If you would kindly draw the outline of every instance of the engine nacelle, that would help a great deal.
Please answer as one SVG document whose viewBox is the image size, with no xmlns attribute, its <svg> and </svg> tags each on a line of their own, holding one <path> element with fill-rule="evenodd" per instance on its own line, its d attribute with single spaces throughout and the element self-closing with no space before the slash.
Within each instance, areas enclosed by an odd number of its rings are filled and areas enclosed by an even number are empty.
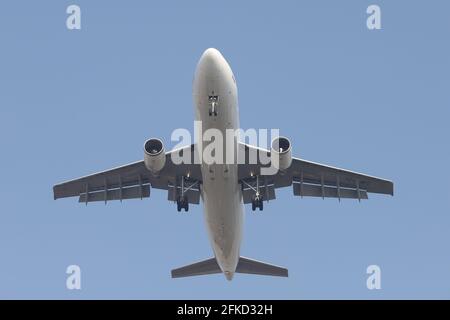
<svg viewBox="0 0 450 320">
<path fill-rule="evenodd" d="M 146 141 L 144 145 L 144 162 L 147 169 L 153 173 L 156 173 L 162 170 L 164 166 L 166 161 L 166 157 L 164 148 L 163 143 L 160 139 L 153 138 Z"/>
<path fill-rule="evenodd" d="M 284 170 L 288 169 L 291 165 L 292 161 L 292 151 L 290 140 L 284 137 L 277 137 L 272 141 L 271 150 L 271 160 L 272 164 L 276 169 L 280 170 Z"/>
</svg>

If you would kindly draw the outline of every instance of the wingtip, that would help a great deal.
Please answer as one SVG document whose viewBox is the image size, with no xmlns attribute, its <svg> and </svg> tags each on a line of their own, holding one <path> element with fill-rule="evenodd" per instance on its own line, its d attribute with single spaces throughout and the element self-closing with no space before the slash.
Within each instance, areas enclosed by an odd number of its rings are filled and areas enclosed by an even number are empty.
<svg viewBox="0 0 450 320">
<path fill-rule="evenodd" d="M 57 200 L 58 199 L 57 192 L 56 193 L 57 189 L 57 185 L 54 185 L 52 189 L 53 191 L 53 196 L 54 200 Z"/>
</svg>

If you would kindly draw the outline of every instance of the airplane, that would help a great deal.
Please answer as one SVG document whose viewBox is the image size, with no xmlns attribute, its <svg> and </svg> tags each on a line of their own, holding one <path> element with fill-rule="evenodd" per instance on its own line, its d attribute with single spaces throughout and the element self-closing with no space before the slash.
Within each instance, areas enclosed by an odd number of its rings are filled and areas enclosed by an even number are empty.
<svg viewBox="0 0 450 320">
<path fill-rule="evenodd" d="M 388 180 L 362 174 L 293 157 L 291 143 L 288 138 L 279 136 L 273 139 L 269 149 L 265 149 L 239 141 L 239 137 L 234 137 L 235 149 L 248 159 L 252 152 L 257 152 L 256 161 L 248 161 L 228 163 L 210 163 L 196 161 L 195 157 L 205 149 L 205 144 L 200 147 L 196 143 L 166 152 L 162 140 L 155 138 L 149 139 L 144 144 L 144 155 L 143 160 L 55 185 L 53 189 L 55 199 L 79 196 L 79 202 L 84 203 L 99 201 L 138 199 L 149 197 L 151 188 L 168 191 L 168 200 L 177 204 L 177 210 L 187 212 L 190 204 L 199 204 L 201 198 L 209 238 L 214 256 L 208 259 L 171 270 L 171 278 L 175 278 L 213 274 L 223 274 L 227 280 L 232 280 L 235 273 L 288 277 L 287 268 L 240 256 L 240 251 L 243 229 L 244 204 L 252 203 L 252 211 L 263 210 L 263 202 L 275 199 L 275 190 L 279 188 L 292 187 L 294 196 L 361 200 L 368 199 L 368 193 L 375 193 L 393 196 L 393 182 Z M 236 81 L 229 64 L 217 49 L 209 48 L 202 55 L 196 67 L 193 85 L 193 100 L 196 121 L 201 121 L 203 131 L 213 128 L 225 133 L 227 129 L 239 129 L 239 113 Z M 192 160 L 179 163 L 173 161 L 174 154 L 185 155 Z M 264 168 L 270 167 L 277 162 L 275 174 L 261 174 Z M 269 157 L 269 162 L 263 163 L 262 155 Z"/>
</svg>

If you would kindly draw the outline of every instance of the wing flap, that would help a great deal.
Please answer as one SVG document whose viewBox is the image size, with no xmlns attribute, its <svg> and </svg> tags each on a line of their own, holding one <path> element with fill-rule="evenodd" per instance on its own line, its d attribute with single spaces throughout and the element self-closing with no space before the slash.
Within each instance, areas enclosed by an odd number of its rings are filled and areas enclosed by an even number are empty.
<svg viewBox="0 0 450 320">
<path fill-rule="evenodd" d="M 86 202 L 107 201 L 118 200 L 139 199 L 146 198 L 150 197 L 150 185 L 145 185 L 132 187 L 128 187 L 120 189 L 109 189 L 109 190 L 84 193 L 79 196 L 79 202 L 88 203 Z M 86 195 L 88 195 L 87 200 Z"/>
<path fill-rule="evenodd" d="M 363 190 L 359 190 L 355 189 L 341 188 L 334 187 L 309 184 L 305 183 L 302 184 L 298 183 L 293 183 L 293 189 L 294 195 L 299 196 L 321 197 L 332 198 L 339 198 L 362 199 L 368 199 L 367 191 Z"/>
</svg>

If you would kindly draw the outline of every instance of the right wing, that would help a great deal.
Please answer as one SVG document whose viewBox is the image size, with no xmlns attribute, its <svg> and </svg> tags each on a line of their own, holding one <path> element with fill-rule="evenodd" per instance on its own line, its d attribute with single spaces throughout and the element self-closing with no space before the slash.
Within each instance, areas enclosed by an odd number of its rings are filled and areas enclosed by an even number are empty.
<svg viewBox="0 0 450 320">
<path fill-rule="evenodd" d="M 293 158 L 292 164 L 289 172 L 294 178 L 294 195 L 306 196 L 334 197 L 367 199 L 367 193 L 376 193 L 380 194 L 393 195 L 393 182 L 389 180 L 330 166 L 296 158 Z"/>
<path fill-rule="evenodd" d="M 248 162 L 239 165 L 239 178 L 243 185 L 243 191 L 244 203 L 251 203 L 255 192 L 256 176 L 260 177 L 259 185 L 261 194 L 265 200 L 270 200 L 275 199 L 275 189 L 283 187 L 293 186 L 294 195 L 299 196 L 304 196 L 328 198 L 340 198 L 367 199 L 369 193 L 375 193 L 393 195 L 393 182 L 388 180 L 330 166 L 309 161 L 297 158 L 292 158 L 291 166 L 285 171 L 279 170 L 275 175 L 261 175 L 261 168 L 266 167 L 270 167 L 271 163 L 262 164 L 261 156 L 263 155 L 270 160 L 270 151 L 268 150 L 242 143 L 240 143 L 240 152 L 242 152 Z M 251 152 L 256 160 L 254 164 L 248 164 Z"/>
<path fill-rule="evenodd" d="M 185 177 L 186 188 L 190 188 L 186 193 L 189 202 L 195 204 L 199 204 L 200 194 L 201 172 L 200 165 L 194 163 L 193 158 L 190 164 L 184 164 L 175 165 L 172 161 L 171 154 L 175 152 L 182 152 L 188 148 L 194 152 L 194 145 L 170 151 L 166 153 L 166 163 L 163 169 L 156 175 L 152 174 L 146 167 L 144 161 L 140 161 L 83 177 L 58 184 L 53 187 L 54 195 L 54 199 L 77 196 L 80 202 L 119 200 L 150 197 L 150 186 L 157 189 L 168 190 L 168 200 L 175 201 L 180 188 L 180 178 Z M 195 156 L 192 151 L 191 156 Z"/>
</svg>

